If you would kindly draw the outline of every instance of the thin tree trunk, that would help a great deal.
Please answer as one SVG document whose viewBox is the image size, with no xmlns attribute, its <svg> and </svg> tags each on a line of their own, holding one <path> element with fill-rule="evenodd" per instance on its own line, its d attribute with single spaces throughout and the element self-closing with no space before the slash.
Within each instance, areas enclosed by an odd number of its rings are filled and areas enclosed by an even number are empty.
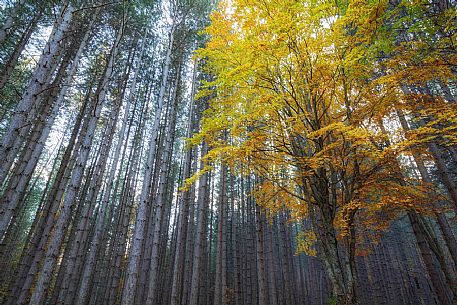
<svg viewBox="0 0 457 305">
<path fill-rule="evenodd" d="M 78 66 L 79 60 L 86 45 L 89 37 L 89 33 L 93 23 L 88 28 L 80 43 L 79 49 L 74 54 L 69 54 L 68 57 L 73 57 L 70 65 L 70 58 L 65 60 L 58 74 L 59 76 L 53 84 L 54 89 L 49 98 L 47 103 L 51 113 L 48 116 L 46 111 L 40 115 L 40 120 L 37 125 L 26 148 L 24 148 L 24 154 L 16 167 L 14 176 L 9 181 L 6 194 L 2 197 L 3 206 L 7 208 L 2 217 L 5 222 L 13 217 L 18 205 L 22 202 L 25 195 L 26 188 L 38 163 L 41 154 L 44 148 L 51 129 L 65 98 L 66 93 Z M 59 88 L 60 79 L 66 74 L 65 79 Z M 6 228 L 0 228 L 0 239 L 3 234 Z"/>
<path fill-rule="evenodd" d="M 167 136 L 165 143 L 164 152 L 161 165 L 160 180 L 160 184 L 154 211 L 154 227 L 152 237 L 152 245 L 148 287 L 146 301 L 147 304 L 154 304 L 156 290 L 157 290 L 159 254 L 159 240 L 161 232 L 161 224 L 164 212 L 165 190 L 167 179 L 167 172 L 169 168 L 167 161 L 169 157 L 172 153 L 174 136 L 176 131 L 175 127 L 177 115 L 177 104 L 178 100 L 181 74 L 181 64 L 177 70 L 176 81 L 174 85 L 174 96 L 172 97 L 173 103 L 171 106 L 171 116 L 172 118 L 167 129 Z"/>
<path fill-rule="evenodd" d="M 226 165 L 222 163 L 220 173 L 219 198 L 218 215 L 217 240 L 216 263 L 216 275 L 215 286 L 214 299 L 213 304 L 227 304 L 226 293 L 227 295 L 226 272 L 226 251 L 223 249 L 226 249 L 225 226 L 225 218 L 226 210 L 225 212 L 226 196 L 226 178 L 227 172 Z"/>
<path fill-rule="evenodd" d="M 256 222 L 256 232 L 257 242 L 256 246 L 257 250 L 257 255 L 256 259 L 257 265 L 258 290 L 258 305 L 267 305 L 267 290 L 268 290 L 267 286 L 267 282 L 265 268 L 264 244 L 263 223 L 264 221 L 260 206 L 256 204 L 255 208 Z M 287 296 L 290 297 L 290 295 Z"/>
<path fill-rule="evenodd" d="M 85 261 L 80 282 L 81 283 L 79 288 L 75 304 L 80 305 L 85 304 L 89 293 L 89 287 L 93 274 L 93 269 L 95 265 L 96 257 L 99 251 L 101 241 L 101 237 L 104 230 L 105 221 L 107 215 L 109 200 L 114 183 L 115 176 L 118 166 L 121 150 L 124 145 L 124 140 L 126 133 L 126 129 L 128 122 L 128 117 L 131 103 L 135 97 L 137 86 L 138 72 L 141 66 L 141 61 L 143 57 L 144 47 L 147 41 L 145 36 L 141 49 L 138 61 L 139 65 L 136 69 L 134 77 L 131 85 L 131 89 L 124 110 L 121 129 L 119 133 L 119 137 L 107 182 L 107 186 L 101 201 L 101 207 L 97 219 L 96 224 L 90 245 L 89 253 Z"/>
<path fill-rule="evenodd" d="M 159 124 L 164 103 L 165 91 L 168 80 L 168 75 L 170 66 L 174 32 L 174 26 L 173 26 L 169 36 L 170 40 L 167 48 L 162 75 L 162 80 L 158 98 L 158 102 L 155 114 L 151 137 L 150 139 L 147 160 L 147 165 L 144 178 L 143 179 L 144 182 L 142 187 L 133 236 L 132 244 L 129 253 L 129 257 L 125 284 L 123 290 L 122 303 L 126 305 L 130 305 L 134 303 L 135 295 L 135 289 L 138 277 L 139 267 L 141 252 L 141 248 L 144 241 L 144 234 L 146 227 L 146 219 L 147 201 L 149 197 L 150 189 L 150 183 L 154 167 L 154 163 L 158 138 Z"/>
<path fill-rule="evenodd" d="M 87 133 L 77 159 L 75 168 L 72 173 L 71 181 L 65 195 L 58 218 L 55 225 L 54 230 L 46 251 L 45 259 L 40 272 L 33 292 L 29 304 L 39 304 L 42 302 L 49 284 L 56 262 L 65 231 L 67 227 L 67 223 L 75 206 L 75 198 L 80 186 L 81 181 L 83 177 L 83 171 L 89 155 L 90 149 L 92 145 L 93 137 L 102 108 L 104 104 L 107 91 L 107 85 L 112 74 L 116 57 L 118 52 L 121 38 L 123 33 L 123 29 L 119 29 L 117 36 L 112 48 L 111 53 L 102 78 L 96 93 L 95 98 L 96 107 L 90 120 Z"/>
<path fill-rule="evenodd" d="M 180 209 L 179 218 L 176 229 L 176 249 L 173 267 L 173 278 L 171 294 L 171 305 L 178 305 L 181 303 L 182 293 L 182 276 L 184 273 L 184 264 L 186 251 L 186 247 L 190 247 L 190 244 L 186 244 L 187 230 L 189 222 L 190 189 L 187 189 L 181 192 L 178 202 Z M 192 135 L 194 118 L 193 117 L 194 99 L 197 68 L 194 62 L 192 82 L 192 89 L 190 98 L 190 102 L 187 133 L 186 135 L 189 139 Z M 190 177 L 191 173 L 192 154 L 192 150 L 188 149 L 185 154 L 184 161 L 182 179 L 182 184 L 184 187 L 185 180 Z"/>
<path fill-rule="evenodd" d="M 452 305 L 453 303 L 451 299 L 446 291 L 446 288 L 443 284 L 443 280 L 437 270 L 440 270 L 439 266 L 437 266 L 423 233 L 423 231 L 420 227 L 418 216 L 410 212 L 408 215 L 412 227 L 415 234 L 420 251 L 429 275 L 436 294 L 439 300 L 442 305 Z"/>
<path fill-rule="evenodd" d="M 35 30 L 38 22 L 42 15 L 42 11 L 38 11 L 40 12 L 36 12 L 23 34 L 21 36 L 18 42 L 9 58 L 0 74 L 0 92 L 4 88 L 10 77 L 17 63 L 19 58 L 24 50 L 27 43 L 28 43 L 31 36 Z M 0 44 L 2 43 L 0 37 Z"/>
<path fill-rule="evenodd" d="M 272 305 L 278 305 L 277 291 L 275 278 L 275 274 L 274 261 L 275 259 L 273 251 L 273 239 L 272 224 L 268 224 L 266 230 L 266 256 L 268 268 L 268 282 L 269 304 Z"/>
<path fill-rule="evenodd" d="M 72 158 L 72 154 L 79 150 L 87 125 L 87 118 L 83 120 L 84 116 L 93 109 L 87 107 L 89 101 L 92 84 L 90 84 L 88 91 L 76 120 L 70 139 L 63 156 L 57 173 L 52 186 L 47 197 L 43 197 L 42 207 L 36 213 L 35 218 L 38 220 L 34 230 L 29 233 L 30 239 L 29 245 L 22 254 L 20 259 L 21 263 L 17 277 L 8 300 L 8 305 L 16 299 L 18 304 L 25 304 L 33 280 L 36 274 L 38 266 L 41 260 L 49 234 L 53 227 L 54 220 L 54 216 L 57 212 L 61 198 L 68 182 L 70 173 L 73 168 L 76 159 Z M 80 134 L 80 138 L 76 141 L 78 134 Z M 22 287 L 22 292 L 19 291 Z"/>
<path fill-rule="evenodd" d="M 39 60 L 34 74 L 31 79 L 23 97 L 15 109 L 15 113 L 11 119 L 7 130 L 3 136 L 0 146 L 0 155 L 4 156 L 0 164 L 0 181 L 4 181 L 20 147 L 22 141 L 26 130 L 28 130 L 30 122 L 25 121 L 30 117 L 34 117 L 39 106 L 38 97 L 46 85 L 46 81 L 52 73 L 55 66 L 52 64 L 56 59 L 62 48 L 61 41 L 64 35 L 69 28 L 75 9 L 73 6 L 69 5 L 64 7 L 60 17 L 56 23 L 49 39 Z M 8 221 L 3 218 L 3 210 L 0 210 L 0 229 L 4 230 Z"/>
<path fill-rule="evenodd" d="M 203 240 L 206 239 L 204 224 L 205 224 L 207 200 L 206 199 L 208 191 L 208 173 L 204 173 L 200 178 L 199 183 L 197 206 L 196 234 L 196 238 L 194 242 L 194 261 L 192 267 L 192 274 L 191 281 L 189 305 L 195 305 L 203 303 L 202 299 L 199 303 L 198 297 L 199 295 L 199 288 L 201 279 L 203 260 Z M 204 157 L 208 151 L 208 145 L 204 142 L 201 149 L 201 156 Z M 202 171 L 205 165 L 202 161 L 200 166 Z"/>
</svg>

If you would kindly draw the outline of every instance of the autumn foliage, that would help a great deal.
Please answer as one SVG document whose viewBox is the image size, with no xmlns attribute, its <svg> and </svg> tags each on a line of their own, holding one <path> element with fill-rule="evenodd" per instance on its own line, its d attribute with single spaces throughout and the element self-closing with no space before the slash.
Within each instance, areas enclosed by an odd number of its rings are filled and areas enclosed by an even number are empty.
<svg viewBox="0 0 457 305">
<path fill-rule="evenodd" d="M 288 208 L 295 219 L 311 219 L 315 236 L 305 232 L 299 237 L 316 236 L 317 249 L 323 256 L 337 289 L 333 291 L 341 300 L 351 293 L 353 266 L 345 269 L 345 258 L 352 264 L 351 257 L 378 232 L 387 228 L 397 216 L 410 212 L 430 215 L 447 206 L 432 204 L 438 200 L 445 201 L 445 195 L 418 177 L 407 173 L 411 165 L 407 158 L 414 153 L 426 158 L 429 142 L 456 147 L 456 106 L 444 97 L 437 97 L 429 87 L 445 87 L 455 79 L 454 67 L 456 60 L 453 42 L 454 37 L 455 10 L 445 9 L 429 18 L 430 9 L 425 2 L 353 1 L 234 0 L 221 2 L 218 11 L 212 14 L 212 24 L 205 31 L 211 37 L 205 48 L 199 51 L 199 56 L 205 60 L 208 71 L 214 75 L 214 81 L 206 83 L 201 95 L 214 94 L 203 121 L 202 131 L 193 140 L 206 140 L 211 148 L 207 157 L 208 163 L 221 161 L 240 171 L 261 177 L 253 194 L 259 203 L 273 213 Z M 406 132 L 398 128 L 397 111 L 404 111 L 417 127 Z M 345 246 L 347 258 L 333 257 L 340 243 Z M 302 241 L 304 251 L 314 253 L 309 244 Z"/>
</svg>

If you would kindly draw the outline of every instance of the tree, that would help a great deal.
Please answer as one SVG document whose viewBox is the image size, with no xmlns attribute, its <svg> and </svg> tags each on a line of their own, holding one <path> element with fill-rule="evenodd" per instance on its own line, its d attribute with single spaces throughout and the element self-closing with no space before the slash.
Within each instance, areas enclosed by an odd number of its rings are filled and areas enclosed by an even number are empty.
<svg viewBox="0 0 457 305">
<path fill-rule="evenodd" d="M 309 217 L 318 237 L 316 242 L 333 285 L 333 294 L 339 304 L 356 304 L 356 278 L 355 255 L 362 224 L 373 223 L 373 219 L 366 213 L 389 213 L 390 217 L 395 218 L 395 211 L 418 209 L 425 213 L 431 204 L 427 187 L 414 179 L 403 180 L 401 170 L 396 166 L 398 156 L 412 145 L 407 142 L 387 147 L 383 146 L 383 135 L 370 126 L 371 120 L 366 113 L 385 99 L 377 83 L 370 83 L 378 68 L 363 59 L 368 58 L 359 45 L 369 38 L 373 30 L 370 23 L 359 31 L 353 21 L 361 11 L 368 16 L 383 9 L 384 3 L 353 8 L 353 4 L 326 2 L 317 4 L 304 1 L 279 4 L 274 1 L 235 1 L 228 6 L 224 1 L 213 15 L 212 24 L 206 31 L 212 38 L 200 55 L 208 61 L 208 71 L 217 77 L 206 86 L 208 93 L 214 89 L 217 95 L 210 103 L 210 109 L 203 121 L 203 130 L 194 140 L 205 139 L 213 148 L 208 155 L 208 160 L 221 160 L 236 168 L 242 164 L 263 178 L 263 182 L 257 185 L 257 200 L 273 212 L 283 205 L 291 209 L 295 218 Z M 230 140 L 224 141 L 222 135 L 228 129 Z M 423 203 L 421 207 L 414 205 L 418 201 Z"/>
</svg>

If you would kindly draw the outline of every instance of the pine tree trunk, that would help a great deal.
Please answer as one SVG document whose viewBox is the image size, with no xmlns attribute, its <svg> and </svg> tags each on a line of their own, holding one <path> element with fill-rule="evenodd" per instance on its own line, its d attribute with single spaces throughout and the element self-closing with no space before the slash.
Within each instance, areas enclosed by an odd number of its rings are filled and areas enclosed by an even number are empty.
<svg viewBox="0 0 457 305">
<path fill-rule="evenodd" d="M 103 197 L 100 204 L 101 206 L 97 217 L 93 235 L 90 244 L 88 255 L 85 260 L 80 282 L 81 283 L 78 290 L 75 304 L 80 305 L 85 305 L 89 294 L 89 288 L 93 275 L 94 267 L 96 263 L 96 257 L 100 249 L 101 240 L 107 216 L 109 201 L 114 182 L 115 175 L 118 168 L 119 159 L 122 147 L 125 147 L 124 140 L 128 123 L 128 118 L 131 104 L 136 95 L 138 74 L 140 67 L 144 51 L 144 47 L 146 43 L 146 37 L 143 42 L 139 57 L 139 66 L 136 68 L 134 77 L 131 85 L 131 89 L 125 105 L 121 128 L 119 133 L 119 137 L 108 177 L 106 189 L 104 191 Z M 119 97 L 122 101 L 123 94 Z M 125 76 L 129 76 L 127 72 Z"/>
<path fill-rule="evenodd" d="M 63 279 L 63 283 L 68 283 L 68 291 L 67 295 L 64 299 L 66 304 L 75 304 L 74 298 L 82 273 L 82 267 L 83 261 L 87 263 L 87 257 L 85 257 L 87 250 L 87 237 L 89 229 L 95 215 L 94 211 L 97 203 L 97 196 L 100 191 L 105 170 L 108 159 L 109 151 L 111 147 L 121 105 L 121 101 L 123 97 L 123 92 L 111 111 L 107 128 L 103 137 L 103 141 L 99 151 L 100 155 L 95 166 L 95 171 L 91 176 L 88 193 L 86 196 L 86 200 L 83 212 L 83 218 L 79 221 L 74 240 L 74 245 L 67 260 L 71 263 L 65 274 L 67 277 Z"/>
<path fill-rule="evenodd" d="M 197 204 L 196 234 L 194 244 L 194 261 L 192 267 L 192 271 L 190 292 L 189 305 L 204 304 L 203 300 L 198 300 L 200 283 L 202 279 L 200 275 L 202 274 L 203 256 L 204 255 L 203 248 L 203 240 L 206 239 L 205 228 L 204 229 L 206 214 L 206 207 L 208 203 L 206 199 L 208 191 L 208 174 L 206 173 L 200 177 L 199 184 Z M 201 149 L 201 156 L 204 157 L 208 151 L 208 145 L 204 142 Z M 202 171 L 204 165 L 203 160 L 200 166 Z"/>
<path fill-rule="evenodd" d="M 4 156 L 0 164 L 0 181 L 4 181 L 22 143 L 25 132 L 28 130 L 30 122 L 27 122 L 27 118 L 34 118 L 39 106 L 38 99 L 44 88 L 47 83 L 46 81 L 50 76 L 54 70 L 55 66 L 54 62 L 57 60 L 57 56 L 61 53 L 62 46 L 61 40 L 69 28 L 75 9 L 72 5 L 64 6 L 64 10 L 61 14 L 61 17 L 57 20 L 50 37 L 39 60 L 34 74 L 31 79 L 23 97 L 16 107 L 15 112 L 8 125 L 8 128 L 4 135 L 0 144 L 0 155 Z M 4 226 L 5 221 L 2 211 L 0 211 L 0 223 Z"/>
<path fill-rule="evenodd" d="M 57 212 L 64 190 L 68 183 L 70 173 L 74 166 L 75 158 L 72 158 L 72 154 L 78 150 L 82 143 L 87 125 L 88 118 L 84 119 L 86 114 L 93 110 L 87 106 L 92 85 L 90 85 L 82 106 L 76 120 L 70 139 L 63 156 L 57 173 L 52 186 L 47 197 L 43 197 L 42 207 L 37 211 L 35 216 L 38 220 L 34 230 L 29 233 L 30 239 L 29 245 L 25 250 L 21 257 L 21 263 L 16 280 L 12 288 L 12 292 L 8 300 L 8 305 L 16 299 L 18 304 L 25 304 L 35 275 L 45 249 L 46 244 L 54 223 L 54 216 Z M 76 141 L 78 133 L 81 137 Z"/>
<path fill-rule="evenodd" d="M 180 63 L 177 72 L 176 81 L 174 85 L 174 95 L 172 98 L 173 103 L 171 106 L 171 115 L 172 119 L 170 120 L 165 141 L 164 153 L 162 159 L 160 173 L 160 181 L 158 193 L 154 211 L 154 227 L 152 237 L 152 245 L 149 277 L 146 301 L 147 304 L 154 304 L 156 289 L 157 291 L 157 286 L 159 266 L 159 240 L 161 232 L 161 224 L 164 213 L 165 190 L 167 182 L 167 172 L 169 169 L 169 165 L 167 161 L 172 154 L 173 144 L 176 129 L 175 128 L 177 113 L 177 103 L 178 101 L 181 72 Z"/>
<path fill-rule="evenodd" d="M 102 108 L 104 104 L 107 91 L 107 85 L 112 74 L 116 57 L 119 49 L 119 44 L 122 37 L 123 30 L 119 30 L 115 41 L 112 48 L 111 53 L 102 78 L 96 93 L 94 103 L 96 103 L 94 111 L 90 119 L 87 132 L 76 162 L 76 166 L 72 173 L 72 177 L 63 202 L 60 211 L 58 218 L 54 227 L 54 230 L 46 251 L 44 262 L 38 275 L 38 278 L 30 300 L 30 305 L 35 304 L 39 304 L 42 302 L 48 287 L 52 273 L 56 263 L 67 225 L 69 219 L 75 206 L 75 201 L 77 193 L 79 189 L 83 174 L 84 169 L 89 156 L 90 149 L 92 145 L 93 137 Z"/>
<path fill-rule="evenodd" d="M 266 245 L 266 256 L 268 268 L 268 293 L 269 295 L 268 299 L 270 300 L 269 305 L 279 305 L 278 300 L 275 275 L 276 274 L 274 264 L 276 257 L 274 257 L 273 248 L 273 229 L 271 224 L 268 224 L 266 230 L 266 237 L 267 237 L 265 241 Z"/>
<path fill-rule="evenodd" d="M 239 226 L 240 228 L 239 215 L 239 211 L 235 211 L 235 202 L 236 198 L 235 193 L 235 179 L 234 175 L 230 175 L 231 201 L 231 209 L 232 213 L 231 218 L 231 240 L 233 263 L 233 289 L 235 305 L 242 305 L 242 297 L 241 274 L 242 270 L 241 269 L 239 239 L 240 241 Z"/>
<path fill-rule="evenodd" d="M 171 305 L 178 305 L 181 303 L 182 293 L 182 289 L 181 289 L 184 271 L 184 265 L 186 250 L 186 248 L 192 245 L 186 243 L 187 231 L 189 220 L 190 190 L 186 188 L 180 195 L 178 202 L 178 206 L 180 207 L 178 221 L 176 229 L 176 248 L 173 269 L 173 278 L 171 294 Z M 194 62 L 192 82 L 192 89 L 190 98 L 190 102 L 187 133 L 186 137 L 190 138 L 192 135 L 194 118 L 193 117 L 194 99 L 197 68 Z M 184 161 L 182 179 L 182 183 L 183 187 L 186 179 L 190 177 L 191 173 L 192 154 L 192 150 L 188 149 L 185 154 Z"/>
<path fill-rule="evenodd" d="M 33 18 L 30 22 L 23 34 L 21 36 L 18 42 L 9 58 L 0 74 L 0 92 L 4 88 L 10 77 L 17 63 L 20 56 L 23 52 L 27 43 L 29 42 L 31 36 L 35 30 L 38 22 L 42 15 L 42 11 L 38 11 L 40 12 L 36 12 Z M 0 36 L 0 44 L 2 43 Z"/>
<path fill-rule="evenodd" d="M 417 243 L 421 253 L 422 258 L 426 267 L 436 294 L 439 300 L 442 305 L 452 305 L 453 303 L 446 290 L 446 288 L 443 284 L 443 280 L 438 271 L 441 269 L 437 265 L 434 259 L 423 233 L 423 231 L 420 227 L 419 220 L 416 214 L 410 213 L 408 215 L 412 227 L 416 237 Z"/>
<path fill-rule="evenodd" d="M 215 285 L 214 300 L 214 304 L 227 304 L 227 300 L 226 296 L 227 292 L 226 275 L 226 235 L 225 237 L 226 229 L 225 218 L 226 210 L 225 212 L 226 196 L 226 179 L 227 171 L 226 166 L 222 163 L 221 168 L 219 191 L 219 197 L 218 216 L 217 239 L 216 262 L 216 276 Z"/>
<path fill-rule="evenodd" d="M 151 138 L 150 138 L 145 175 L 143 179 L 144 182 L 142 187 L 133 236 L 132 244 L 129 253 L 128 265 L 125 284 L 123 290 L 122 303 L 126 305 L 130 305 L 134 304 L 136 285 L 138 276 L 141 252 L 141 248 L 144 241 L 144 235 L 146 227 L 146 219 L 147 201 L 149 197 L 150 189 L 150 183 L 154 167 L 153 165 L 155 160 L 157 143 L 158 139 L 159 124 L 164 104 L 165 91 L 168 80 L 168 74 L 170 66 L 174 32 L 173 27 L 169 35 L 170 39 L 167 48 L 162 75 L 162 80 L 158 98 L 158 102 L 154 118 Z"/>
<path fill-rule="evenodd" d="M 143 103 L 140 115 L 140 121 L 139 126 L 136 130 L 133 140 L 133 147 L 130 151 L 128 159 L 129 165 L 126 171 L 125 180 L 120 197 L 120 201 L 115 223 L 113 234 L 120 237 L 114 240 L 112 248 L 110 252 L 112 257 L 109 267 L 110 271 L 107 280 L 104 302 L 107 305 L 116 303 L 117 296 L 117 292 L 123 292 L 119 289 L 121 282 L 121 265 L 124 260 L 126 251 L 125 246 L 127 242 L 127 234 L 129 227 L 129 223 L 133 207 L 133 190 L 136 186 L 136 183 L 139 172 L 139 168 L 143 153 L 143 147 L 141 141 L 144 135 L 146 119 L 143 114 L 147 111 L 147 97 Z M 122 158 L 124 160 L 125 150 L 125 146 Z M 119 299 L 123 296 L 120 293 Z M 114 189 L 116 193 L 117 185 Z"/>
<path fill-rule="evenodd" d="M 256 245 L 257 253 L 256 259 L 257 265 L 258 291 L 258 305 L 267 305 L 267 284 L 265 268 L 264 243 L 263 229 L 264 217 L 260 211 L 261 207 L 256 204 L 255 208 L 256 222 L 256 233 L 257 241 Z M 290 297 L 290 295 L 287 296 Z"/>
<path fill-rule="evenodd" d="M 0 240 L 7 228 L 7 221 L 13 217 L 19 204 L 23 201 L 27 187 L 41 155 L 54 122 L 63 103 L 67 91 L 78 66 L 79 60 L 88 40 L 91 25 L 87 30 L 81 41 L 79 49 L 73 54 L 68 54 L 68 57 L 73 57 L 70 65 L 70 58 L 65 59 L 53 84 L 54 89 L 50 95 L 46 104 L 48 110 L 43 110 L 40 116 L 40 120 L 35 127 L 27 146 L 24 148 L 24 152 L 14 171 L 14 175 L 10 179 L 6 192 L 1 200 L 3 202 L 2 207 L 3 214 L 2 219 L 3 220 L 0 224 Z M 65 79 L 62 83 L 59 90 L 60 81 L 65 75 Z"/>
</svg>

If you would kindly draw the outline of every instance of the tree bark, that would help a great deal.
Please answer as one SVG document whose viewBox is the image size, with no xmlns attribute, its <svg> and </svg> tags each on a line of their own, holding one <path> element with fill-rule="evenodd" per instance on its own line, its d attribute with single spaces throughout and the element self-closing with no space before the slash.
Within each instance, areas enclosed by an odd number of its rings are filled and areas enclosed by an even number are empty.
<svg viewBox="0 0 457 305">
<path fill-rule="evenodd" d="M 12 53 L 8 59 L 3 70 L 1 71 L 0 78 L 0 92 L 4 88 L 10 77 L 17 63 L 19 58 L 24 50 L 26 45 L 29 41 L 31 36 L 35 30 L 38 22 L 42 15 L 42 11 L 37 11 L 27 27 L 24 32 L 21 36 Z M 0 36 L 0 44 L 2 43 Z"/>
<path fill-rule="evenodd" d="M 136 282 L 137 284 L 138 271 L 140 261 L 141 249 L 144 239 L 144 233 L 146 228 L 147 202 L 150 191 L 150 183 L 153 171 L 158 138 L 159 124 L 164 104 L 165 91 L 168 80 L 168 76 L 170 65 L 174 34 L 174 25 L 169 34 L 170 40 L 167 48 L 162 75 L 161 87 L 159 92 L 157 108 L 156 108 L 151 136 L 148 147 L 147 165 L 138 208 L 137 215 L 131 248 L 129 251 L 129 257 L 125 284 L 123 290 L 122 303 L 126 305 L 134 304 Z"/>
<path fill-rule="evenodd" d="M 171 296 L 171 305 L 177 305 L 181 303 L 182 293 L 182 276 L 184 273 L 184 264 L 186 251 L 186 247 L 190 247 L 192 244 L 186 244 L 187 232 L 189 221 L 190 189 L 185 189 L 180 195 L 178 202 L 180 209 L 176 231 L 176 249 L 173 267 L 173 278 Z M 190 98 L 190 102 L 188 124 L 186 135 L 189 139 L 192 136 L 194 116 L 193 107 L 194 109 L 194 99 L 196 80 L 197 67 L 194 61 L 192 83 L 192 89 Z M 185 180 L 191 176 L 192 149 L 187 149 L 184 160 L 182 179 L 182 186 L 184 186 Z"/>
<path fill-rule="evenodd" d="M 102 108 L 104 104 L 107 91 L 107 85 L 112 74 L 116 57 L 119 49 L 120 41 L 124 30 L 120 29 L 117 34 L 116 39 L 111 50 L 108 62 L 105 69 L 103 77 L 100 82 L 95 95 L 95 108 L 89 123 L 87 132 L 76 162 L 76 166 L 72 173 L 70 184 L 66 192 L 54 230 L 46 251 L 44 262 L 39 273 L 35 288 L 32 294 L 29 305 L 38 304 L 42 302 L 49 284 L 62 242 L 67 227 L 67 223 L 75 206 L 75 201 L 76 195 L 79 189 L 83 174 L 84 169 L 89 156 L 90 149 L 92 145 L 93 137 Z"/>
<path fill-rule="evenodd" d="M 154 304 L 156 289 L 157 291 L 157 286 L 159 266 L 159 240 L 161 232 L 161 225 L 164 212 L 165 190 L 167 182 L 167 172 L 169 169 L 169 164 L 167 164 L 167 160 L 172 153 L 174 137 L 176 131 L 175 127 L 177 115 L 177 105 L 181 82 L 180 83 L 181 73 L 181 65 L 179 62 L 179 67 L 177 70 L 176 80 L 174 86 L 174 95 L 172 98 L 173 103 L 171 106 L 171 119 L 168 127 L 164 150 L 163 158 L 161 163 L 160 176 L 160 183 L 156 203 L 155 201 L 154 218 L 154 227 L 152 237 L 152 246 L 149 278 L 146 301 L 147 304 Z"/>
<path fill-rule="evenodd" d="M 49 39 L 38 62 L 37 67 L 21 100 L 18 104 L 0 144 L 0 155 L 4 156 L 0 165 L 0 181 L 4 181 L 22 143 L 26 130 L 28 130 L 30 122 L 27 122 L 27 118 L 34 118 L 39 105 L 38 99 L 43 90 L 47 80 L 52 73 L 55 67 L 54 63 L 62 48 L 61 40 L 68 30 L 75 10 L 74 6 L 68 5 L 63 8 L 61 13 L 61 17 L 57 20 Z M 2 211 L 0 211 L 0 222 L 3 226 L 5 222 Z"/>
</svg>

